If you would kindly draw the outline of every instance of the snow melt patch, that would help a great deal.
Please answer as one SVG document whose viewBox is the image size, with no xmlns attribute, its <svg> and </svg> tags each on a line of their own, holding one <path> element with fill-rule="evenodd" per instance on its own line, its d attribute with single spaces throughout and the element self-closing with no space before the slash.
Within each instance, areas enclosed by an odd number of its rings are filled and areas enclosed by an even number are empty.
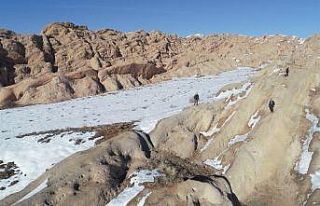
<svg viewBox="0 0 320 206">
<path fill-rule="evenodd" d="M 310 174 L 311 178 L 312 187 L 312 191 L 317 190 L 315 189 L 320 189 L 320 170 L 319 170 L 314 173 L 316 174 Z"/>
<path fill-rule="evenodd" d="M 222 174 L 225 174 L 228 169 L 229 169 L 230 165 L 231 164 L 224 166 L 223 167 L 222 162 L 220 158 L 221 155 L 218 156 L 214 159 L 208 159 L 204 161 L 204 165 L 205 164 L 214 168 L 217 170 L 223 170 Z"/>
<path fill-rule="evenodd" d="M 239 101 L 247 97 L 249 94 L 253 86 L 253 83 L 249 82 L 248 82 L 244 84 L 243 84 L 241 88 L 237 89 L 238 88 L 234 88 L 230 90 L 225 90 L 227 91 L 222 92 L 215 97 L 215 100 L 220 100 L 226 98 L 226 101 L 229 101 L 228 105 L 225 107 L 228 108 L 235 104 Z M 236 96 L 236 99 L 234 100 L 231 98 L 234 97 Z M 242 96 L 241 95 L 242 93 L 246 93 Z"/>
<path fill-rule="evenodd" d="M 80 151 L 88 149 L 94 146 L 94 141 L 90 141 L 89 138 L 94 136 L 94 132 L 77 132 L 73 133 L 62 133 L 51 137 L 51 140 L 47 143 L 38 142 L 38 140 L 49 134 L 27 136 L 22 138 L 14 138 L 7 140 L 0 139 L 0 160 L 7 162 L 13 161 L 20 169 L 19 173 L 7 179 L 0 179 L 0 187 L 6 187 L 6 189 L 0 192 L 0 200 L 13 193 L 21 190 L 31 182 L 37 178 L 56 163 L 61 161 L 72 154 Z M 74 140 L 81 139 L 85 141 L 80 144 L 75 144 Z M 15 185 L 9 186 L 10 182 L 14 181 L 18 181 Z"/>
<path fill-rule="evenodd" d="M 188 38 L 190 38 L 195 37 L 202 38 L 206 35 L 199 33 L 194 33 L 196 34 L 192 34 L 185 37 Z"/>
<path fill-rule="evenodd" d="M 229 147 L 230 146 L 235 144 L 239 142 L 242 142 L 247 140 L 248 136 L 250 133 L 260 120 L 261 116 L 259 115 L 259 111 L 256 111 L 250 118 L 248 124 L 249 128 L 251 129 L 250 131 L 244 134 L 238 135 L 237 135 L 228 142 Z"/>
<path fill-rule="evenodd" d="M 234 115 L 236 111 L 233 111 L 231 115 L 229 115 L 229 116 L 219 128 L 218 129 L 217 124 L 212 128 L 208 131 L 204 132 L 199 132 L 206 137 L 211 137 L 201 149 L 200 152 L 202 152 L 208 148 L 212 142 L 213 140 L 213 136 L 211 136 L 217 133 L 222 129 L 220 128 L 223 128 L 226 123 L 230 121 L 230 120 Z"/>
<path fill-rule="evenodd" d="M 152 192 L 150 192 L 143 197 L 141 199 L 138 203 L 137 206 L 144 206 L 146 199 L 150 196 Z"/>
<path fill-rule="evenodd" d="M 265 64 L 262 64 L 257 68 L 262 69 L 263 69 L 267 67 L 269 64 L 267 63 L 263 63 Z"/>
<path fill-rule="evenodd" d="M 204 161 L 205 164 L 210 166 L 218 170 L 219 170 L 223 169 L 223 165 L 222 164 L 220 159 L 219 161 L 219 156 L 217 157 L 216 158 L 211 160 L 212 159 L 208 159 Z"/>
<path fill-rule="evenodd" d="M 201 148 L 200 153 L 201 153 L 207 149 L 211 144 L 213 142 L 213 138 L 209 138 L 211 139 L 207 140 L 206 144 Z"/>
<path fill-rule="evenodd" d="M 250 94 L 252 87 L 253 89 L 253 85 L 252 83 L 248 83 L 249 85 L 250 86 L 246 87 L 244 91 L 242 91 L 246 93 L 242 96 L 238 95 L 236 99 L 237 100 L 233 100 L 229 101 L 228 106 L 227 104 L 226 108 L 232 107 L 230 106 L 234 105 L 239 101 L 246 98 L 247 96 L 248 98 L 249 92 Z"/>
<path fill-rule="evenodd" d="M 252 129 L 255 127 L 260 120 L 261 116 L 257 114 L 259 114 L 259 111 L 258 111 L 253 115 L 251 116 L 249 122 L 248 121 L 248 126 Z"/>
<path fill-rule="evenodd" d="M 154 178 L 157 177 L 162 176 L 162 174 L 160 174 L 158 170 L 141 170 L 137 172 L 135 172 L 131 175 L 130 184 L 133 184 L 133 186 L 125 188 L 118 196 L 110 201 L 106 206 L 124 206 L 126 205 L 133 199 L 142 191 L 144 190 L 144 188 L 143 183 L 152 182 L 154 182 Z"/>
<path fill-rule="evenodd" d="M 217 127 L 217 124 L 212 128 L 208 131 L 204 132 L 201 132 L 201 134 L 207 137 L 211 136 L 216 133 L 218 133 L 221 129 L 222 128 L 223 128 L 226 123 L 230 121 L 230 120 L 234 115 L 236 111 L 233 111 L 231 115 L 229 115 L 229 116 L 224 122 L 221 126 L 222 127 Z"/>
<path fill-rule="evenodd" d="M 307 174 L 312 158 L 313 154 L 313 152 L 310 152 L 309 149 L 310 144 L 313 138 L 313 134 L 316 132 L 320 132 L 320 127 L 317 126 L 319 119 L 307 109 L 305 110 L 306 114 L 306 118 L 311 122 L 311 126 L 307 132 L 306 137 L 303 143 L 302 148 L 302 152 L 299 160 L 296 164 L 295 169 L 297 171 L 301 174 Z"/>
<path fill-rule="evenodd" d="M 257 114 L 259 114 L 259 110 L 258 110 L 251 116 L 249 121 L 248 124 L 248 125 L 251 129 L 250 131 L 245 134 L 241 135 L 237 135 L 228 142 L 228 147 L 223 151 L 215 158 L 213 160 L 209 159 L 205 160 L 204 163 L 208 165 L 213 167 L 218 170 L 222 170 L 223 168 L 223 175 L 229 169 L 230 165 L 231 164 L 224 166 L 222 164 L 220 158 L 231 146 L 239 142 L 241 142 L 245 141 L 252 130 L 257 124 L 260 120 L 261 117 Z M 201 152 L 207 148 L 212 141 L 212 139 L 209 140 L 211 140 L 210 142 L 208 141 L 206 145 L 202 148 Z M 231 116 L 233 116 L 235 112 L 230 115 Z"/>
<path fill-rule="evenodd" d="M 248 134 L 250 133 L 248 133 L 241 135 L 237 135 L 228 142 L 229 147 L 230 146 L 236 144 L 236 143 L 245 141 L 248 137 Z"/>
<path fill-rule="evenodd" d="M 47 187 L 47 185 L 48 179 L 47 179 L 44 181 L 37 187 L 32 191 L 25 196 L 21 199 L 12 205 L 15 205 L 27 199 L 28 199 L 36 194 L 42 190 Z"/>
<path fill-rule="evenodd" d="M 217 100 L 226 99 L 226 101 L 230 101 L 229 102 L 226 107 L 227 109 L 238 102 L 239 101 L 247 97 L 249 94 L 254 84 L 250 82 L 246 82 L 248 83 L 243 84 L 241 88 L 238 89 L 234 88 L 233 89 L 224 91 L 219 94 L 213 99 Z M 235 111 L 233 111 L 233 112 L 226 120 L 220 128 L 216 125 L 208 131 L 204 132 L 201 132 L 201 134 L 207 137 L 211 137 L 206 143 L 200 151 L 201 152 L 202 152 L 207 149 L 210 144 L 212 143 L 213 139 L 212 135 L 219 132 L 222 127 L 232 118 L 235 113 Z M 248 124 L 250 123 L 250 125 L 253 124 L 252 127 L 253 128 L 261 118 L 256 115 L 258 115 L 258 111 L 255 115 L 251 116 L 250 120 Z M 235 96 L 237 96 L 235 100 L 230 99 Z M 246 93 L 242 96 L 239 95 L 244 92 Z M 243 136 L 239 138 L 244 138 Z M 237 139 L 234 140 L 237 141 Z M 240 137 L 235 137 L 238 138 Z"/>
</svg>

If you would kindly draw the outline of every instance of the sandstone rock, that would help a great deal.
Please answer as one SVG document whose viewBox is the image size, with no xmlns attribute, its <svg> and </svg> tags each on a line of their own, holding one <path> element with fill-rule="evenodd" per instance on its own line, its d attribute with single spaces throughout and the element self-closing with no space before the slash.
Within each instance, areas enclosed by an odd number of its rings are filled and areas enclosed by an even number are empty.
<svg viewBox="0 0 320 206">
<path fill-rule="evenodd" d="M 100 93 L 103 92 L 103 88 L 94 80 L 91 78 L 87 76 L 83 78 L 78 80 L 75 80 L 73 87 L 74 93 L 75 96 L 79 97 L 83 97 L 91 95 L 95 95 Z"/>
<path fill-rule="evenodd" d="M 74 92 L 69 83 L 68 80 L 62 77 L 54 77 L 50 82 L 40 86 L 36 87 L 32 86 L 27 89 L 23 94 L 21 98 L 16 103 L 21 105 L 33 103 L 32 104 L 46 103 L 54 101 L 61 101 L 70 99 L 74 96 Z"/>
<path fill-rule="evenodd" d="M 192 180 L 188 180 L 178 185 L 177 186 L 177 197 L 188 204 L 194 204 L 192 203 L 197 202 L 201 205 L 232 205 L 230 201 L 227 199 L 226 195 L 222 196 L 218 189 L 208 183 L 204 183 Z"/>
<path fill-rule="evenodd" d="M 25 49 L 23 44 L 17 41 L 13 40 L 2 40 L 1 42 L 3 49 L 7 51 L 7 58 L 9 61 L 10 62 L 14 64 L 21 64 L 25 63 L 25 58 L 24 60 L 25 54 Z"/>
<path fill-rule="evenodd" d="M 103 84 L 107 92 L 108 91 L 115 91 L 121 89 L 123 89 L 123 87 L 120 83 L 120 82 L 117 81 L 116 77 L 105 76 L 104 79 L 103 81 L 102 79 L 102 84 Z"/>
<path fill-rule="evenodd" d="M 101 67 L 102 66 L 100 61 L 97 55 L 95 55 L 90 61 L 92 68 L 96 70 L 100 69 Z"/>
<path fill-rule="evenodd" d="M 119 74 L 123 75 L 125 74 L 129 74 L 136 78 L 140 76 L 145 79 L 150 79 L 154 76 L 158 74 L 164 73 L 166 71 L 162 68 L 158 68 L 153 64 L 149 63 L 145 63 L 141 64 L 131 63 L 132 64 L 128 64 L 121 66 L 114 66 L 114 67 L 109 69 L 110 74 Z"/>
<path fill-rule="evenodd" d="M 182 158 L 186 158 L 191 157 L 198 148 L 198 144 L 199 132 L 208 130 L 214 118 L 214 111 L 211 106 L 205 105 L 200 105 L 200 106 L 188 109 L 179 114 L 173 116 L 159 121 L 154 130 L 150 134 L 154 146 L 160 150 L 165 150 L 170 152 Z M 176 143 L 179 142 L 179 144 Z"/>
<path fill-rule="evenodd" d="M 138 86 L 139 86 L 142 84 L 130 74 L 125 74 L 127 75 L 115 75 L 115 77 L 117 81 L 121 86 L 122 88 L 127 89 L 132 88 Z"/>
<path fill-rule="evenodd" d="M 11 106 L 14 106 L 14 102 L 16 101 L 16 97 L 11 89 L 3 87 L 0 87 L 0 109 L 3 108 Z"/>
<path fill-rule="evenodd" d="M 30 77 L 31 71 L 31 69 L 26 65 L 28 64 L 18 64 L 14 66 L 16 75 L 15 79 L 14 79 L 16 83 L 17 83 L 29 77 Z"/>
</svg>

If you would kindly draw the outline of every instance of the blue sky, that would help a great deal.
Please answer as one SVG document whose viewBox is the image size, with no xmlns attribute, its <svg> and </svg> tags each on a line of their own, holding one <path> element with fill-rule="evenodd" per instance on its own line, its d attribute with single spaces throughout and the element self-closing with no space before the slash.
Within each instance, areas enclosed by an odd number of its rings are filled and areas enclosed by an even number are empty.
<svg viewBox="0 0 320 206">
<path fill-rule="evenodd" d="M 19 33 L 39 33 L 44 26 L 50 23 L 58 21 L 69 21 L 78 24 L 84 24 L 93 30 L 105 28 L 113 28 L 122 31 L 135 31 L 141 29 L 148 31 L 153 30 L 159 30 L 169 33 L 175 33 L 182 36 L 194 33 L 212 34 L 213 33 L 235 33 L 249 35 L 280 34 L 295 35 L 302 37 L 306 37 L 320 32 L 320 0 L 196 0 L 160 0 L 156 1 L 148 0 L 41 0 L 10 0 L 1 2 L 0 24 L 0 28 L 5 28 L 13 30 Z"/>
</svg>

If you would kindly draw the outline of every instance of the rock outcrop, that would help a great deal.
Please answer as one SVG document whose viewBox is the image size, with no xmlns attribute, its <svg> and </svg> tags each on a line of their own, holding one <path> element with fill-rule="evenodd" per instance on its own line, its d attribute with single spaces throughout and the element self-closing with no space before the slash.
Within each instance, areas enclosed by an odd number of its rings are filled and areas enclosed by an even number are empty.
<svg viewBox="0 0 320 206">
<path fill-rule="evenodd" d="M 254 37 L 224 34 L 201 37 L 193 37 L 185 38 L 174 35 L 169 35 L 159 32 L 149 32 L 141 31 L 125 33 L 109 29 L 94 31 L 89 30 L 86 26 L 80 26 L 70 23 L 54 23 L 45 27 L 40 35 L 22 35 L 6 30 L 0 30 L 0 85 L 15 90 L 21 83 L 27 88 L 36 86 L 41 88 L 21 92 L 10 100 L 9 104 L 1 102 L 1 107 L 53 102 L 91 95 L 95 95 L 103 92 L 124 89 L 177 77 L 196 75 L 214 74 L 241 66 L 258 67 L 272 61 L 287 62 L 295 59 L 295 62 L 301 64 L 319 49 L 318 41 L 316 36 L 309 39 L 303 43 L 299 38 L 287 36 L 270 36 Z M 45 89 L 53 85 L 44 86 L 57 76 L 66 76 L 70 73 L 81 73 L 88 70 L 94 70 L 98 75 L 92 79 L 86 78 L 81 81 L 81 85 L 71 83 L 60 88 L 61 95 L 52 95 L 47 99 L 47 95 L 40 95 L 39 92 L 50 92 Z M 47 81 L 42 81 L 44 76 L 48 77 Z M 75 93 L 70 94 L 71 89 Z"/>
<path fill-rule="evenodd" d="M 6 198 L 0 202 L 3 205 L 105 205 L 113 199 L 123 190 L 127 187 L 133 187 L 128 183 L 132 173 L 143 168 L 147 169 L 152 167 L 158 169 L 161 173 L 159 180 L 149 184 L 148 190 L 152 191 L 152 195 L 148 199 L 145 204 L 148 205 L 178 204 L 231 205 L 237 206 L 240 204 L 230 185 L 225 177 L 219 176 L 209 175 L 212 170 L 188 163 L 178 157 L 169 155 L 164 153 L 158 153 L 155 149 L 147 134 L 140 131 L 129 131 L 102 142 L 93 148 L 86 151 L 77 153 L 64 160 L 46 172 L 40 177 L 29 185 L 23 190 Z M 33 191 L 43 183 L 47 186 L 30 198 L 22 198 L 26 195 Z M 135 205 L 140 198 L 133 196 L 129 204 Z M 183 173 L 171 173 L 167 171 L 169 166 L 171 170 L 179 171 L 183 170 Z M 195 175 L 196 168 L 200 168 L 198 172 L 203 175 Z M 172 196 L 172 192 L 179 194 Z M 163 163 L 165 158 L 168 163 Z"/>
</svg>

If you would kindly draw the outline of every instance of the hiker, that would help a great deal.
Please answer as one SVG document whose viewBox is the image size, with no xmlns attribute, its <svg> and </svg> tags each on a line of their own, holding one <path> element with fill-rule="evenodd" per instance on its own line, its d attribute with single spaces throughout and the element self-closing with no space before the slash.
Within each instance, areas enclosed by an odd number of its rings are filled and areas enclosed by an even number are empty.
<svg viewBox="0 0 320 206">
<path fill-rule="evenodd" d="M 194 96 L 194 106 L 198 105 L 199 103 L 199 95 L 197 92 Z"/>
<path fill-rule="evenodd" d="M 274 100 L 270 99 L 269 101 L 269 105 L 268 105 L 271 112 L 274 112 L 274 108 L 275 104 Z"/>
<path fill-rule="evenodd" d="M 289 73 L 289 67 L 287 67 L 285 71 L 285 75 L 283 76 L 288 77 Z"/>
</svg>

